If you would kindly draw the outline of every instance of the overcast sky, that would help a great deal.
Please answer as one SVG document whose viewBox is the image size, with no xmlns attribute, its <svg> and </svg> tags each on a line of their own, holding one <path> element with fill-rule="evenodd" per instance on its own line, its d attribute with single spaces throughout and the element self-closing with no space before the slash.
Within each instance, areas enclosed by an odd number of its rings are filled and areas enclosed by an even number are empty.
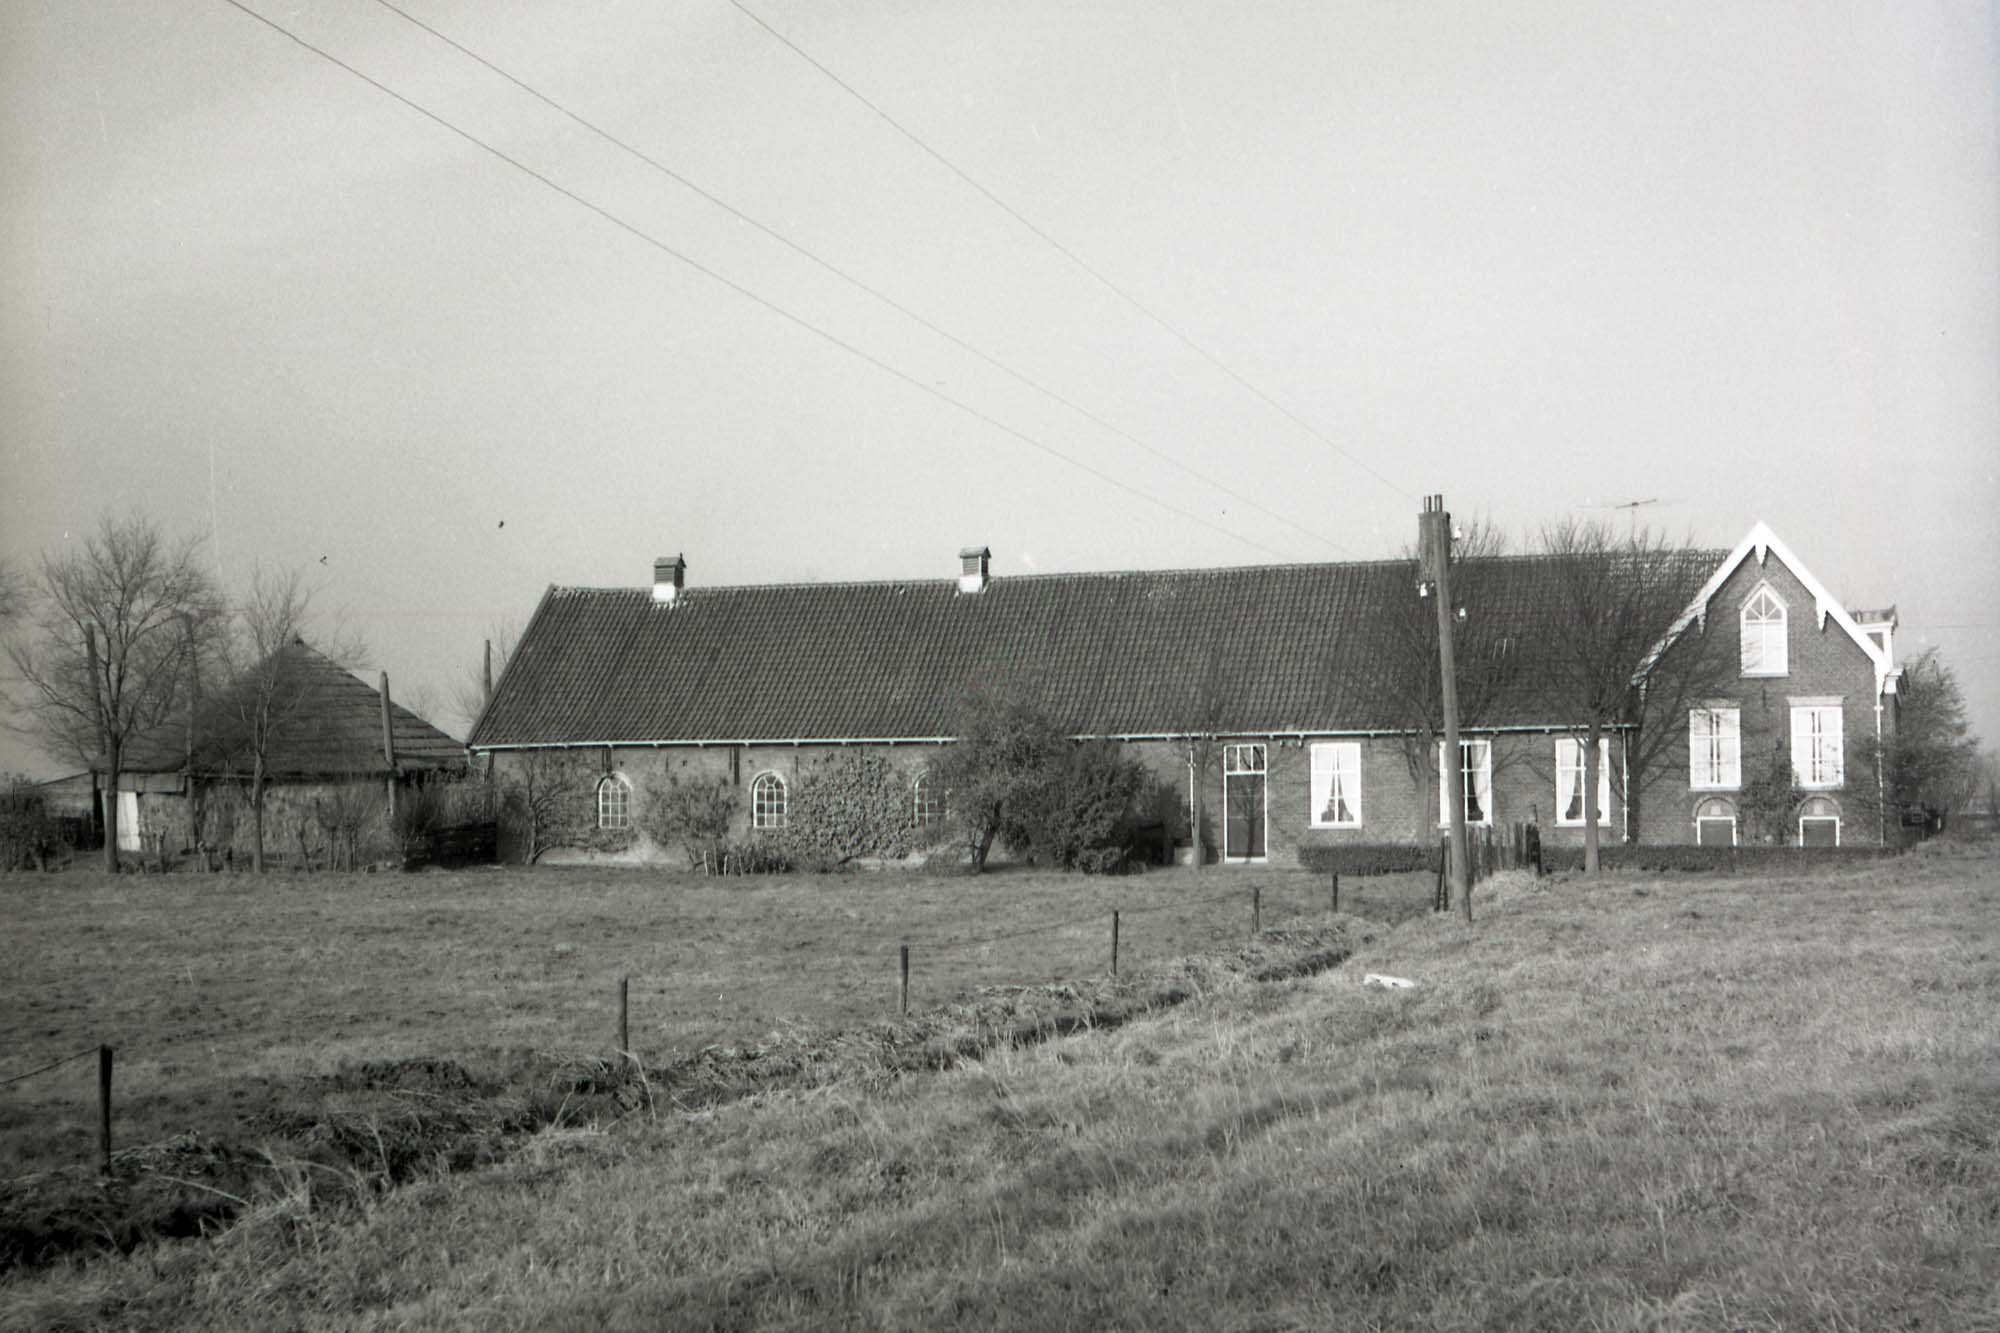
<svg viewBox="0 0 2000 1333">
<path fill-rule="evenodd" d="M 747 7 L 1112 284 L 1036 236 L 727 0 L 652 5 L 397 1 L 426 24 L 1100 422 L 958 348 L 627 154 L 373 0 L 244 2 L 601 210 L 592 211 L 220 0 L 72 0 L 0 10 L 0 555 L 21 563 L 131 508 L 205 538 L 224 580 L 240 586 L 255 562 L 307 569 L 403 693 L 446 699 L 495 623 L 525 621 L 546 584 L 640 585 L 658 554 L 685 552 L 693 584 L 950 576 L 962 544 L 990 544 L 996 573 L 1390 557 L 1412 539 L 1422 493 L 1515 530 L 1642 499 L 1641 520 L 1724 547 L 1765 519 L 1849 607 L 1899 606 L 1901 656 L 1941 643 L 1990 742 L 2000 738 L 2000 160 L 1995 9 L 1974 3 L 1041 3 L 743 0 Z M 669 247 L 901 373 L 901 379 L 672 256 Z M 0 740 L 0 768 L 55 766 Z"/>
</svg>

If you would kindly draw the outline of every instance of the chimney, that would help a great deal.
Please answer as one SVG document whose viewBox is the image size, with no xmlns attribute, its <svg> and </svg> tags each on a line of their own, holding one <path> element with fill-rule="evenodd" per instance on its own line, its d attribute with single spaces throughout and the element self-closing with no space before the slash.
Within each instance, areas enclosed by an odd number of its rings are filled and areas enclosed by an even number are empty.
<svg viewBox="0 0 2000 1333">
<path fill-rule="evenodd" d="M 656 559 L 654 566 L 653 599 L 656 604 L 672 605 L 685 586 L 686 562 L 680 554 Z"/>
<path fill-rule="evenodd" d="M 985 547 L 968 547 L 960 551 L 961 570 L 958 582 L 958 591 L 962 594 L 976 594 L 984 591 L 989 582 L 990 549 Z"/>
</svg>

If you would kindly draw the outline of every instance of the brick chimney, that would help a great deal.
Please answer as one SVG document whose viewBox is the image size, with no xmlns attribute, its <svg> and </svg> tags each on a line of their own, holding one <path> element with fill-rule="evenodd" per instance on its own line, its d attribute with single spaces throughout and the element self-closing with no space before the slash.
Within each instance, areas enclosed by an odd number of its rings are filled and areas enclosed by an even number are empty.
<svg viewBox="0 0 2000 1333">
<path fill-rule="evenodd" d="M 991 555 L 990 548 L 983 547 L 967 547 L 960 551 L 961 570 L 958 582 L 958 591 L 962 594 L 976 594 L 984 591 L 990 580 L 989 570 Z"/>
<path fill-rule="evenodd" d="M 680 554 L 669 557 L 659 557 L 654 564 L 653 599 L 655 603 L 669 605 L 673 604 L 685 585 L 686 562 Z"/>
</svg>

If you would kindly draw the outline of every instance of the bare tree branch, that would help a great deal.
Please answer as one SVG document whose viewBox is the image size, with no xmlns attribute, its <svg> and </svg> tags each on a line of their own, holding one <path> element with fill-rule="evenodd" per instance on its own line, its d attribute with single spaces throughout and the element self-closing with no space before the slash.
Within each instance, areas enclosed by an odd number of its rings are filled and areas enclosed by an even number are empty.
<svg viewBox="0 0 2000 1333">
<path fill-rule="evenodd" d="M 197 558 L 199 538 L 169 542 L 148 519 L 136 514 L 123 518 L 106 517 L 94 533 L 62 551 L 45 554 L 26 584 L 24 623 L 8 636 L 5 652 L 16 677 L 7 701 L 29 719 L 24 730 L 50 752 L 105 773 L 105 858 L 108 869 L 118 867 L 116 793 L 127 747 L 133 740 L 168 721 L 185 702 L 195 658 L 223 620 L 223 601 Z"/>
</svg>

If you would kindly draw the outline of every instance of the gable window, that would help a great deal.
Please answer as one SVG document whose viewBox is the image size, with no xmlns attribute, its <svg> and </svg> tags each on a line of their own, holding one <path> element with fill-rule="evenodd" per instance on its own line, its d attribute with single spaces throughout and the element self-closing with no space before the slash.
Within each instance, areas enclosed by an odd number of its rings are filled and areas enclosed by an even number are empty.
<svg viewBox="0 0 2000 1333">
<path fill-rule="evenodd" d="M 603 778 L 597 786 L 597 827 L 601 829 L 626 829 L 630 827 L 630 785 L 622 775 L 612 774 Z"/>
<path fill-rule="evenodd" d="M 1802 803 L 1799 813 L 1798 828 L 1798 845 L 1802 847 L 1815 846 L 1829 846 L 1836 847 L 1840 845 L 1840 814 L 1838 804 L 1826 797 L 1813 797 Z"/>
<path fill-rule="evenodd" d="M 1705 846 L 1735 846 L 1737 841 L 1737 823 L 1735 807 L 1729 800 L 1719 797 L 1710 797 L 1702 800 L 1695 806 L 1695 827 L 1697 844 Z"/>
<path fill-rule="evenodd" d="M 786 783 L 776 772 L 765 772 L 754 779 L 751 787 L 753 828 L 759 830 L 783 829 L 787 826 L 788 810 Z"/>
<path fill-rule="evenodd" d="M 1795 703 L 1791 710 L 1791 748 L 1794 777 L 1798 786 L 1809 789 L 1839 787 L 1844 782 L 1844 754 L 1843 715 L 1840 702 Z"/>
<path fill-rule="evenodd" d="M 1465 816 L 1468 824 L 1486 825 L 1491 823 L 1491 742 L 1486 740 L 1460 740 L 1460 774 L 1465 800 Z M 1446 767 L 1443 756 L 1444 747 L 1441 742 L 1438 747 L 1439 793 L 1439 828 L 1449 825 L 1448 790 L 1446 786 Z"/>
<path fill-rule="evenodd" d="M 1356 742 L 1316 742 L 1311 745 L 1311 827 L 1358 827 L 1362 824 L 1360 778 L 1360 745 Z"/>
<path fill-rule="evenodd" d="M 1752 676 L 1782 676 L 1788 672 L 1787 629 L 1787 614 L 1785 606 L 1767 585 L 1760 585 L 1743 606 L 1741 614 L 1741 674 Z"/>
<path fill-rule="evenodd" d="M 1741 787 L 1741 747 L 1740 710 L 1735 707 L 1711 707 L 1692 710 L 1689 717 L 1690 784 L 1693 789 L 1736 789 Z"/>
<path fill-rule="evenodd" d="M 944 813 L 944 803 L 939 798 L 935 787 L 927 776 L 920 775 L 915 780 L 912 787 L 913 799 L 913 825 L 920 828 L 931 826 L 942 820 Z"/>
<path fill-rule="evenodd" d="M 1584 745 L 1576 739 L 1564 737 L 1556 740 L 1556 804 L 1558 825 L 1582 826 L 1585 822 Z M 1610 825 L 1609 738 L 1600 738 L 1596 803 L 1599 825 Z"/>
</svg>

